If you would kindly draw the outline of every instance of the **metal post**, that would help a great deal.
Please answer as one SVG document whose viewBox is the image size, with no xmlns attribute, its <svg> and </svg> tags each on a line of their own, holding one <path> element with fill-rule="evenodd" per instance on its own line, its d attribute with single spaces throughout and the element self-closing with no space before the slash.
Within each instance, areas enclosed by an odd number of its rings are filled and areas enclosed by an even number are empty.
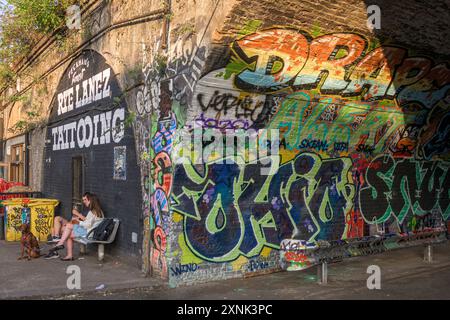
<svg viewBox="0 0 450 320">
<path fill-rule="evenodd" d="M 425 247 L 424 254 L 424 261 L 431 263 L 433 260 L 433 249 L 431 244 L 427 244 Z"/>
<path fill-rule="evenodd" d="M 5 234 L 4 230 L 5 226 L 4 221 L 4 213 L 2 213 L 4 212 L 0 213 L 0 240 L 4 240 L 5 238 Z M 5 210 L 4 207 L 2 208 L 0 208 L 0 210 Z"/>
<path fill-rule="evenodd" d="M 325 261 L 318 265 L 318 284 L 323 284 L 323 285 L 327 284 L 327 278 L 328 274 L 327 269 L 327 261 L 326 263 Z"/>
<path fill-rule="evenodd" d="M 104 244 L 98 244 L 98 261 L 101 262 L 104 260 Z"/>
</svg>

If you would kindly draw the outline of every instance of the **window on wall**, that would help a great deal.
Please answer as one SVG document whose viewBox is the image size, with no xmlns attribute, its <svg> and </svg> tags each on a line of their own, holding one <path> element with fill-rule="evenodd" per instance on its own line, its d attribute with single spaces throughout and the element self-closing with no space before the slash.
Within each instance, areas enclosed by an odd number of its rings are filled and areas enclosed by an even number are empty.
<svg viewBox="0 0 450 320">
<path fill-rule="evenodd" d="M 19 145 L 15 145 L 11 146 L 11 150 L 10 171 L 10 180 L 14 182 L 19 182 L 24 183 L 25 181 L 24 167 L 25 151 L 24 144 L 17 144 Z"/>
<path fill-rule="evenodd" d="M 76 157 L 72 158 L 72 203 L 73 207 L 75 205 L 79 206 L 81 211 L 82 198 L 83 188 L 83 159 L 80 155 L 80 157 Z"/>
</svg>

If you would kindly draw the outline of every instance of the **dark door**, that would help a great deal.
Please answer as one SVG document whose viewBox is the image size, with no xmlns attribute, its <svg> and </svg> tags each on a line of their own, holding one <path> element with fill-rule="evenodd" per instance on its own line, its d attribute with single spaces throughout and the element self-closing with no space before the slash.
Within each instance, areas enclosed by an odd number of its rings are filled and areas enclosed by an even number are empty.
<svg viewBox="0 0 450 320">
<path fill-rule="evenodd" d="M 83 183 L 84 179 L 83 174 L 83 160 L 82 156 L 72 157 L 72 207 L 77 206 L 79 211 L 81 211 L 82 205 Z"/>
</svg>

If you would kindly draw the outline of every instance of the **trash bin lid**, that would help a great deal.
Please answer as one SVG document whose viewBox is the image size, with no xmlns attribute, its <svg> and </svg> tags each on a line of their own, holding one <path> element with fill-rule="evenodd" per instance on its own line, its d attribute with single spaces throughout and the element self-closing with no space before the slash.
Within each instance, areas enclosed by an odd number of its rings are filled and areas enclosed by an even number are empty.
<svg viewBox="0 0 450 320">
<path fill-rule="evenodd" d="M 55 199 L 45 198 L 12 198 L 3 201 L 3 205 L 7 206 L 16 205 L 23 205 L 25 204 L 30 207 L 35 206 L 40 206 L 49 205 L 56 206 L 59 204 L 59 200 Z"/>
</svg>

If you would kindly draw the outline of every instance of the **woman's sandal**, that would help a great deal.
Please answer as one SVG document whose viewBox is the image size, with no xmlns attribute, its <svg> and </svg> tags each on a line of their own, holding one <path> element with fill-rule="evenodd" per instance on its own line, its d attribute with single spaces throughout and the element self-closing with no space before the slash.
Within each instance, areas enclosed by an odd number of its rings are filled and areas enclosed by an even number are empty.
<svg viewBox="0 0 450 320">
<path fill-rule="evenodd" d="M 59 260 L 64 261 L 73 261 L 76 259 L 73 257 L 69 258 L 62 258 Z"/>
</svg>

